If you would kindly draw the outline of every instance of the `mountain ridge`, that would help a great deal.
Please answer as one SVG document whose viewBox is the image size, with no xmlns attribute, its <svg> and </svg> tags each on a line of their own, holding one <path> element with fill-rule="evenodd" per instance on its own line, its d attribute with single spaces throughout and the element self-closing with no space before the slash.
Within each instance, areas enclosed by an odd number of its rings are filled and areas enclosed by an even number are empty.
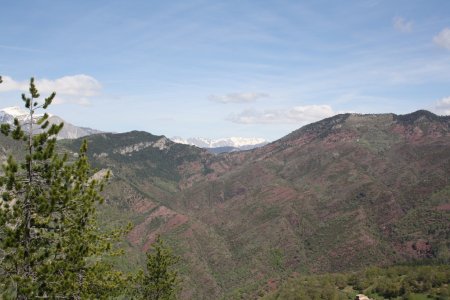
<svg viewBox="0 0 450 300">
<path fill-rule="evenodd" d="M 143 177 L 132 179 L 134 188 L 146 195 L 140 207 L 155 207 L 147 212 L 142 209 L 135 227 L 128 238 L 133 248 L 144 252 L 157 234 L 162 234 L 183 257 L 186 265 L 184 298 L 204 299 L 226 297 L 234 293 L 253 293 L 242 287 L 263 286 L 272 279 L 287 276 L 293 272 L 314 273 L 356 270 L 382 261 L 386 264 L 423 258 L 446 257 L 449 248 L 448 209 L 450 195 L 449 118 L 440 118 L 421 111 L 398 118 L 393 114 L 342 114 L 305 126 L 267 145 L 252 150 L 212 155 L 200 148 L 177 144 L 180 150 L 175 158 L 153 154 L 157 149 L 146 148 L 134 153 L 136 169 Z M 142 167 L 156 164 L 156 158 L 175 162 L 171 169 L 174 175 L 161 184 L 148 168 L 148 175 L 142 174 Z M 118 170 L 119 177 L 130 179 L 136 171 L 127 170 L 126 176 Z M 119 162 L 127 156 L 121 155 L 110 165 L 125 166 Z"/>
<path fill-rule="evenodd" d="M 180 137 L 172 137 L 171 140 L 178 143 L 194 145 L 201 148 L 211 148 L 228 147 L 232 147 L 237 149 L 248 150 L 255 147 L 259 147 L 264 145 L 268 143 L 268 141 L 262 138 L 248 137 L 238 137 L 216 138 L 207 138 L 199 137 L 189 138 L 185 139 Z"/>
<path fill-rule="evenodd" d="M 341 126 L 350 118 L 357 119 L 361 121 L 367 121 L 375 119 L 382 119 L 386 126 L 395 123 L 403 125 L 410 125 L 415 124 L 418 120 L 422 120 L 425 122 L 431 122 L 435 121 L 440 123 L 444 123 L 450 121 L 450 116 L 439 116 L 427 110 L 418 110 L 411 113 L 400 115 L 391 113 L 373 114 L 346 113 L 337 115 L 312 123 L 306 125 L 281 138 L 282 141 L 296 136 L 301 133 L 310 133 L 320 131 L 322 136 L 326 134 L 331 130 Z"/>
<path fill-rule="evenodd" d="M 372 265 L 388 265 L 397 262 L 450 257 L 450 152 L 450 118 L 442 118 L 419 111 L 399 118 L 392 114 L 363 115 L 357 114 L 338 115 L 304 126 L 265 146 L 251 150 L 214 155 L 198 147 L 174 143 L 165 137 L 138 131 L 118 134 L 102 133 L 86 137 L 89 147 L 88 155 L 93 166 L 99 170 L 110 169 L 114 175 L 105 189 L 105 206 L 99 211 L 103 226 L 132 223 L 134 227 L 127 236 L 127 265 L 143 264 L 143 255 L 159 233 L 182 259 L 181 275 L 184 281 L 181 299 L 253 298 L 270 283 L 297 273 L 303 274 L 357 270 Z M 61 146 L 74 153 L 78 150 L 83 139 L 61 141 Z"/>
</svg>

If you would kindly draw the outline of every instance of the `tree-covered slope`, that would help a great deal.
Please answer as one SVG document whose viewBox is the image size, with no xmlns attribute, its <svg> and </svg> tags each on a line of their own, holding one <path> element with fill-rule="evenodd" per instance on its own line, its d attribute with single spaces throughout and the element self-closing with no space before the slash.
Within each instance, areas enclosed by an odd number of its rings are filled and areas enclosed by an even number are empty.
<svg viewBox="0 0 450 300">
<path fill-rule="evenodd" d="M 104 226 L 132 221 L 134 227 L 127 236 L 128 251 L 127 260 L 122 262 L 124 269 L 142 263 L 143 254 L 158 234 L 162 235 L 181 257 L 180 268 L 184 280 L 181 298 L 209 299 L 252 296 L 272 283 L 296 273 L 311 273 L 352 271 L 371 265 L 387 265 L 397 262 L 428 258 L 449 259 L 450 182 L 450 118 L 437 116 L 423 110 L 412 114 L 399 116 L 393 114 L 371 115 L 343 114 L 305 126 L 281 139 L 265 146 L 251 151 L 213 155 L 199 148 L 174 143 L 163 137 L 141 132 L 93 135 L 88 137 L 90 160 L 98 170 L 111 169 L 113 176 L 105 191 L 106 201 L 101 214 Z M 74 153 L 82 140 L 64 141 L 63 146 Z"/>
<path fill-rule="evenodd" d="M 405 260 L 442 257 L 448 258 L 449 241 L 450 157 L 449 118 L 438 117 L 427 112 L 418 112 L 407 116 L 386 115 L 341 115 L 306 126 L 280 140 L 254 151 L 222 156 L 234 166 L 226 173 L 216 178 L 201 182 L 175 196 L 173 200 L 178 210 L 186 212 L 211 227 L 214 233 L 221 237 L 234 264 L 230 270 L 223 269 L 217 259 L 210 262 L 211 273 L 229 289 L 234 286 L 250 287 L 256 282 L 265 282 L 296 272 L 331 272 L 353 270 L 372 264 L 389 264 Z"/>
<path fill-rule="evenodd" d="M 365 269 L 357 272 L 302 276 L 295 276 L 291 278 L 284 283 L 277 289 L 267 294 L 262 298 L 266 300 L 273 299 L 294 300 L 321 299 L 352 300 L 356 298 L 356 295 L 363 295 L 375 300 L 392 299 L 405 299 L 412 300 L 431 299 L 442 300 L 450 298 L 450 267 L 447 265 L 416 266 L 412 265 L 405 265 L 401 266 L 393 266 L 385 268 L 371 267 Z"/>
</svg>

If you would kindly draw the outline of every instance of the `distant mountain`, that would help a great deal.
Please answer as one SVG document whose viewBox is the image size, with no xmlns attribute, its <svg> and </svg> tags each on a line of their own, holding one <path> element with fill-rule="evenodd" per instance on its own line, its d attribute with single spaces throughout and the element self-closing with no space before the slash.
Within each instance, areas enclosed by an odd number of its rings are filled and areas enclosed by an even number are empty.
<svg viewBox="0 0 450 300">
<path fill-rule="evenodd" d="M 55 115 L 50 115 L 48 121 L 49 119 L 50 124 L 58 124 L 64 121 L 64 126 L 58 136 L 58 139 L 74 139 L 86 136 L 97 133 L 101 133 L 101 131 L 85 127 L 79 127 L 72 124 Z M 14 118 L 18 119 L 21 124 L 25 123 L 29 120 L 29 116 L 27 111 L 19 107 L 8 107 L 6 108 L 0 109 L 0 123 L 4 123 L 13 124 Z M 43 115 L 36 115 L 37 119 Z M 24 127 L 25 131 L 28 128 Z"/>
<path fill-rule="evenodd" d="M 222 138 L 214 139 L 198 137 L 194 138 L 189 138 L 185 139 L 180 137 L 174 137 L 170 139 L 177 143 L 192 145 L 202 148 L 208 149 L 212 153 L 216 153 L 231 152 L 243 150 L 248 150 L 260 147 L 265 145 L 269 142 L 262 138 L 256 138 L 234 137 Z"/>
<path fill-rule="evenodd" d="M 4 123 L 13 124 L 14 119 L 16 118 L 18 119 L 20 123 L 22 123 L 29 119 L 28 116 L 27 111 L 19 107 L 9 107 L 1 109 L 0 110 L 0 123 Z M 37 115 L 37 117 L 41 116 L 43 115 Z"/>
</svg>

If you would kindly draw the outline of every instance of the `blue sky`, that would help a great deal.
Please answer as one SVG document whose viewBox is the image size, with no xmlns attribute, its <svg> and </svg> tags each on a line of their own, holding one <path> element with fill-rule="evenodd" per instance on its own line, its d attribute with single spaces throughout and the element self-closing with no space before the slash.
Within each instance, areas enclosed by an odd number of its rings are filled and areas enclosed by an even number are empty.
<svg viewBox="0 0 450 300">
<path fill-rule="evenodd" d="M 0 1 L 0 73 L 5 81 L 0 87 L 0 107 L 21 105 L 20 95 L 30 77 L 34 75 L 43 94 L 56 90 L 58 97 L 50 111 L 75 124 L 110 131 L 144 130 L 156 134 L 186 137 L 200 136 L 213 138 L 230 136 L 259 137 L 274 140 L 308 123 L 342 112 L 374 113 L 391 112 L 402 114 L 425 108 L 440 114 L 450 114 L 450 0 L 417 1 L 413 0 L 279 1 L 135 1 L 128 0 L 88 1 L 16 1 Z"/>
</svg>

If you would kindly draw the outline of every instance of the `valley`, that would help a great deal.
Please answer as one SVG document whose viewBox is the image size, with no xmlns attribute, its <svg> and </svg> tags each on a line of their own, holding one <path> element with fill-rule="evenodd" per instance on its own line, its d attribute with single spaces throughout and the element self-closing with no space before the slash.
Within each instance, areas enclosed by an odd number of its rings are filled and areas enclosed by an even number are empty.
<svg viewBox="0 0 450 300">
<path fill-rule="evenodd" d="M 105 192 L 106 205 L 100 209 L 104 224 L 124 224 L 130 220 L 135 226 L 127 236 L 128 252 L 126 266 L 142 263 L 140 254 L 148 249 L 157 234 L 161 234 L 182 258 L 181 269 L 183 280 L 182 298 L 206 299 L 210 298 L 249 297 L 266 288 L 271 281 L 278 281 L 296 273 L 305 274 L 329 272 L 353 271 L 372 265 L 380 266 L 423 259 L 449 259 L 450 142 L 449 135 L 450 118 L 437 116 L 426 111 L 418 111 L 408 115 L 366 115 L 348 114 L 340 115 L 305 126 L 274 142 L 255 150 L 215 155 L 197 147 L 173 143 L 164 137 L 142 132 L 132 132 L 120 134 L 98 134 L 87 137 L 91 163 L 98 169 L 111 169 L 113 176 Z M 65 140 L 63 146 L 75 153 L 82 140 Z"/>
</svg>

